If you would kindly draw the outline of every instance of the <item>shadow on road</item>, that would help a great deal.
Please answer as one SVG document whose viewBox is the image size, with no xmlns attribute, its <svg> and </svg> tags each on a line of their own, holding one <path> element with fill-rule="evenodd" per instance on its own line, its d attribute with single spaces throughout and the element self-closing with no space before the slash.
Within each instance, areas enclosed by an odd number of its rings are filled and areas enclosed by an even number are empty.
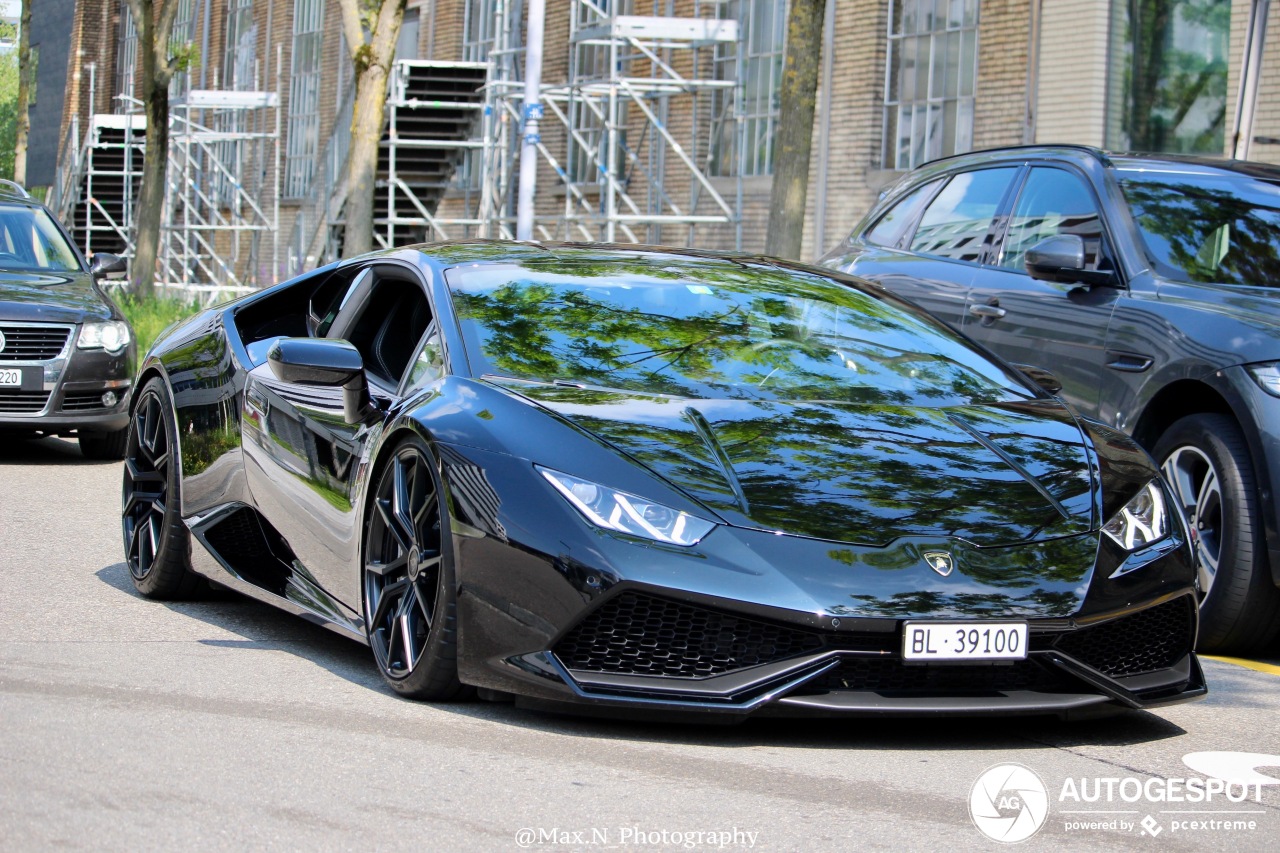
<svg viewBox="0 0 1280 853">
<path fill-rule="evenodd" d="M 119 465 L 117 461 L 95 461 L 86 459 L 81 453 L 77 442 L 73 439 L 49 438 L 27 438 L 7 433 L 0 433 L 0 466 L 15 465 L 65 465 L 88 466 Z"/>
<path fill-rule="evenodd" d="M 752 719 L 739 726 L 641 721 L 586 717 L 520 708 L 507 704 L 474 700 L 433 705 L 434 710 L 560 736 L 735 748 L 890 749 L 921 753 L 950 750 L 1012 750 L 1085 745 L 1133 745 L 1182 736 L 1186 731 L 1153 713 L 1135 712 L 1097 721 L 1065 722 L 1052 718 L 955 719 L 951 718 L 891 719 L 872 718 L 827 720 Z M 156 603 L 171 610 L 239 635 L 244 639 L 200 641 L 218 647 L 283 651 L 303 658 L 352 683 L 385 694 L 390 693 L 377 672 L 368 649 L 323 628 L 223 588 L 206 600 Z M 96 577 L 120 592 L 139 598 L 123 562 L 99 569 Z"/>
</svg>

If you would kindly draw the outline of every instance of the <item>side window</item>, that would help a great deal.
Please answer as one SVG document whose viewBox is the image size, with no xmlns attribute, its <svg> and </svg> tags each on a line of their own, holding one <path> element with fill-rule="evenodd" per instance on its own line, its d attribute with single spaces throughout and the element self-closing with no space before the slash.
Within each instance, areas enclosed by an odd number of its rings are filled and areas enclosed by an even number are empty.
<svg viewBox="0 0 1280 853">
<path fill-rule="evenodd" d="M 977 170 L 956 175 L 928 206 L 923 215 L 910 244 L 911 251 L 976 263 L 981 259 L 987 236 L 1000 203 L 1017 171 L 1016 167 Z"/>
<path fill-rule="evenodd" d="M 1083 180 L 1073 173 L 1057 168 L 1033 168 L 1020 192 L 1011 218 L 999 261 L 999 266 L 1013 270 L 1024 270 L 1025 252 L 1043 239 L 1062 234 L 1079 235 L 1084 240 L 1086 268 L 1092 270 L 1109 268 L 1103 248 L 1103 231 L 1097 203 Z"/>
<path fill-rule="evenodd" d="M 419 344 L 410 364 L 405 381 L 405 396 L 441 377 L 444 372 L 444 357 L 443 348 L 436 323 L 432 322 Z"/>
<path fill-rule="evenodd" d="M 912 191 L 890 208 L 865 235 L 864 240 L 869 244 L 891 248 L 897 247 L 904 233 L 915 220 L 924 204 L 938 186 L 941 181 L 932 181 Z"/>
<path fill-rule="evenodd" d="M 361 354 L 367 373 L 388 389 L 397 389 L 415 357 L 415 350 L 431 322 L 430 306 L 422 286 L 411 273 L 396 267 L 373 267 L 367 291 L 357 288 L 339 310 L 325 337 L 348 340 Z"/>
</svg>

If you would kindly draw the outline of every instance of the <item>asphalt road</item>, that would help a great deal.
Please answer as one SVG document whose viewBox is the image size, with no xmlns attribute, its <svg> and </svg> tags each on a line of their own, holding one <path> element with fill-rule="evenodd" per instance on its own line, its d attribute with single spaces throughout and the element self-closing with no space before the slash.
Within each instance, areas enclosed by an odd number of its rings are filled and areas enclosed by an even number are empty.
<svg viewBox="0 0 1280 853">
<path fill-rule="evenodd" d="M 0 443 L 0 849 L 237 849 L 593 850 L 598 849 L 922 850 L 999 848 L 969 818 L 970 789 L 992 765 L 1020 763 L 1043 780 L 1047 810 L 1042 828 L 1022 849 L 1275 850 L 1280 833 L 1280 783 L 1249 788 L 1239 804 L 1218 792 L 1209 803 L 1157 801 L 1162 792 L 1180 796 L 1208 777 L 1185 764 L 1184 755 L 1207 751 L 1264 754 L 1248 764 L 1280 763 L 1280 672 L 1206 660 L 1212 695 L 1201 703 L 1085 724 L 1038 720 L 946 721 L 751 722 L 737 727 L 673 726 L 575 719 L 480 702 L 433 706 L 401 701 L 382 687 L 367 649 L 260 604 L 231 596 L 198 603 L 164 604 L 140 599 L 122 562 L 118 520 L 120 465 L 84 462 L 72 442 Z M 1002 815 L 1035 815 L 1033 790 L 1024 806 L 1006 802 Z M 1280 767 L 1261 767 L 1262 778 L 1280 777 Z"/>
</svg>

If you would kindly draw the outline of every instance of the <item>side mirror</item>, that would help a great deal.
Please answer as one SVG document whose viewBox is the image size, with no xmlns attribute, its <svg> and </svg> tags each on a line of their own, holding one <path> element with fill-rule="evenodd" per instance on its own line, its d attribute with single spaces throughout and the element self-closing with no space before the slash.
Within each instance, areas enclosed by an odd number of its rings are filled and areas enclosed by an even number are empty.
<svg viewBox="0 0 1280 853">
<path fill-rule="evenodd" d="M 1024 259 L 1025 266 L 1030 276 L 1035 279 L 1067 284 L 1080 283 L 1091 285 L 1114 285 L 1115 277 L 1111 271 L 1086 269 L 1084 242 L 1079 235 L 1061 234 L 1045 238 L 1027 250 Z"/>
<path fill-rule="evenodd" d="M 327 387 L 340 387 L 343 392 L 343 419 L 349 424 L 364 422 L 371 408 L 368 386 L 361 355 L 356 348 L 346 341 L 310 338 L 282 338 L 273 344 L 267 354 L 268 363 L 276 377 L 286 383 Z"/>
<path fill-rule="evenodd" d="M 115 279 L 123 277 L 127 272 L 127 263 L 126 259 L 110 253 L 99 252 L 94 254 L 90 264 L 91 275 L 96 279 L 104 278 Z"/>
<path fill-rule="evenodd" d="M 1051 394 L 1058 394 L 1062 389 L 1062 384 L 1052 372 L 1035 366 L 1023 364 L 1012 364 L 1014 368 L 1018 370 L 1047 392 Z"/>
</svg>

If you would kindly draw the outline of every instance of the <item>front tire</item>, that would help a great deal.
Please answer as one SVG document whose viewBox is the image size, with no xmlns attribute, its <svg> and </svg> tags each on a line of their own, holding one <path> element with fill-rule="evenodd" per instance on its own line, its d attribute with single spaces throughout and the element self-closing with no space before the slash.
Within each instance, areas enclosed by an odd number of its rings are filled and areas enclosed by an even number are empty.
<svg viewBox="0 0 1280 853">
<path fill-rule="evenodd" d="M 78 440 L 82 453 L 85 458 L 93 460 L 119 460 L 125 458 L 127 453 L 129 429 L 127 427 L 119 430 L 108 432 L 80 432 Z"/>
<path fill-rule="evenodd" d="M 188 598 L 202 590 L 201 578 L 191 571 L 189 534 L 181 520 L 181 504 L 178 477 L 178 443 L 168 389 L 163 380 L 154 377 L 144 387 L 137 400 L 127 433 L 122 493 L 122 527 L 126 560 L 134 585 L 143 596 L 156 599 Z"/>
<path fill-rule="evenodd" d="M 452 556 L 449 546 L 447 514 L 441 500 L 440 480 L 425 442 L 413 435 L 397 446 L 379 474 L 366 515 L 362 552 L 363 606 L 368 640 L 380 671 L 393 691 L 408 698 L 441 701 L 459 697 L 464 689 L 457 677 L 456 651 L 457 631 Z"/>
<path fill-rule="evenodd" d="M 1198 414 L 1179 419 L 1160 438 L 1153 453 L 1188 520 L 1195 538 L 1202 594 L 1198 651 L 1247 653 L 1261 649 L 1280 631 L 1280 591 L 1272 581 L 1252 461 L 1243 432 L 1232 418 L 1219 414 Z"/>
</svg>

